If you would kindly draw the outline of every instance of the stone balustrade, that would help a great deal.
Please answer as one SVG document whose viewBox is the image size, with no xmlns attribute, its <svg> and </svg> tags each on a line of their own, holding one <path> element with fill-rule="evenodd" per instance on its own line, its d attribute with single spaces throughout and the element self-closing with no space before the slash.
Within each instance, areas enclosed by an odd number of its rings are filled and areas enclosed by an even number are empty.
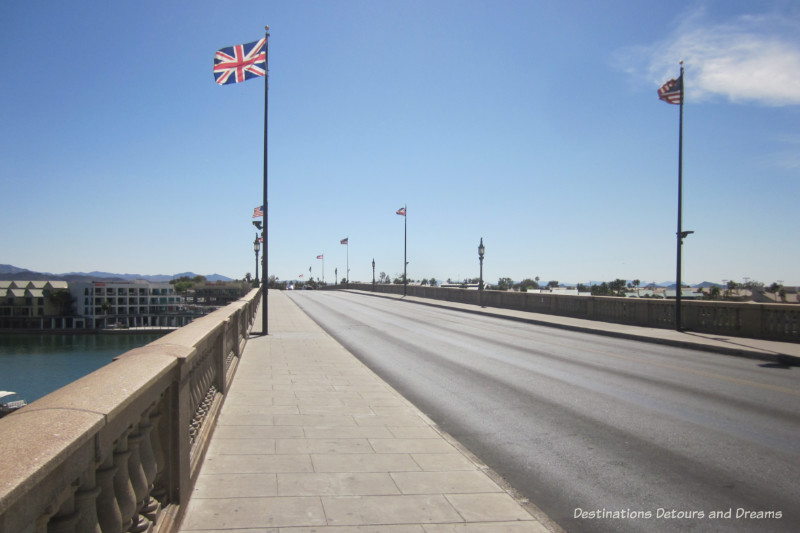
<svg viewBox="0 0 800 533">
<path fill-rule="evenodd" d="M 144 532 L 164 533 L 176 531 L 206 450 L 213 425 L 244 348 L 262 293 L 256 288 L 244 298 L 195 321 L 147 345 L 121 355 L 111 363 L 0 420 L 0 533 L 107 533 Z"/>
<path fill-rule="evenodd" d="M 483 306 L 510 309 L 648 327 L 675 329 L 675 300 L 594 296 L 580 296 L 530 292 L 484 290 L 480 302 Z M 698 332 L 791 342 L 800 342 L 800 304 L 765 304 L 716 301 L 682 300 L 682 314 L 683 329 Z M 478 304 L 478 290 L 409 285 L 406 295 L 469 304 Z M 403 294 L 403 285 L 376 284 L 373 289 L 377 292 Z M 372 283 L 359 284 L 349 283 L 349 289 L 373 291 Z M 339 289 L 343 286 L 330 286 L 326 289 Z"/>
</svg>

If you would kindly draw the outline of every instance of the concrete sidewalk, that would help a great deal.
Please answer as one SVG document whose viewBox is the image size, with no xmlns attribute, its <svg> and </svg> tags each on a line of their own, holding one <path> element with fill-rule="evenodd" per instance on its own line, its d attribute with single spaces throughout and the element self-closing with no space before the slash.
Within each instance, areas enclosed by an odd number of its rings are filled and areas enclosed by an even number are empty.
<svg viewBox="0 0 800 533">
<path fill-rule="evenodd" d="M 250 337 L 227 397 L 182 524 L 182 533 L 236 531 L 240 533 L 348 533 L 352 532 L 419 533 L 538 533 L 561 530 L 532 504 L 515 498 L 494 474 L 321 329 L 281 291 L 269 291 L 269 336 Z M 260 309 L 253 331 L 261 331 Z"/>
<path fill-rule="evenodd" d="M 637 326 L 521 311 L 491 307 L 480 307 L 476 305 L 392 294 L 350 290 L 349 292 L 379 297 L 401 300 L 412 303 L 456 310 L 569 330 L 674 346 L 748 357 L 795 365 L 800 364 L 800 344 L 696 332 Z"/>
</svg>

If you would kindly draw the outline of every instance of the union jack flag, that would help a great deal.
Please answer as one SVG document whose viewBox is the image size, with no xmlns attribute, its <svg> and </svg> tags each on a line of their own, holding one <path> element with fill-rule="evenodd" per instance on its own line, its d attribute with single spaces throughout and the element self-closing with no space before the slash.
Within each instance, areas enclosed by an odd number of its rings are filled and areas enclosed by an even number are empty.
<svg viewBox="0 0 800 533">
<path fill-rule="evenodd" d="M 249 43 L 227 47 L 217 51 L 214 57 L 214 65 L 213 70 L 216 83 L 222 85 L 242 82 L 255 77 L 266 76 L 266 37 L 261 40 Z"/>
</svg>

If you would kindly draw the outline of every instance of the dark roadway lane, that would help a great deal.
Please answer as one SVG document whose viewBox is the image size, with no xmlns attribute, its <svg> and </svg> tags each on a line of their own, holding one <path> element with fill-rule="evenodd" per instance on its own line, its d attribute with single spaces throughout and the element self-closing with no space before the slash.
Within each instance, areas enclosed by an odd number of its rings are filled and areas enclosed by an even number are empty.
<svg viewBox="0 0 800 533">
<path fill-rule="evenodd" d="M 337 340 L 550 517 L 569 532 L 672 531 L 800 531 L 800 370 L 755 360 L 573 332 L 348 292 L 301 291 L 288 293 L 296 303 Z"/>
</svg>

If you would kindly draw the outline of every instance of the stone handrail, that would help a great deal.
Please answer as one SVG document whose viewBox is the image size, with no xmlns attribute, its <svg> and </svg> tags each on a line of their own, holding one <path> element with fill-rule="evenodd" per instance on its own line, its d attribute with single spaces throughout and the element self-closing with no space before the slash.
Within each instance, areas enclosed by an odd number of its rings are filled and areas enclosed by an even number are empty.
<svg viewBox="0 0 800 533">
<path fill-rule="evenodd" d="M 579 296 L 544 293 L 484 290 L 479 304 L 486 306 L 641 326 L 671 329 L 675 327 L 675 300 L 594 296 Z M 712 301 L 683 300 L 681 311 L 683 328 L 689 331 L 791 342 L 800 342 L 800 304 L 766 304 Z M 409 285 L 406 295 L 469 304 L 478 304 L 478 290 Z M 403 285 L 394 284 L 375 284 L 374 292 L 403 294 Z M 350 290 L 373 291 L 372 283 L 349 284 Z M 325 287 L 329 289 L 345 288 L 341 285 Z"/>
<path fill-rule="evenodd" d="M 177 530 L 209 441 L 209 437 L 253 323 L 262 292 L 255 288 L 244 298 L 195 321 L 143 347 L 124 353 L 111 363 L 0 420 L 0 533 L 103 533 L 146 532 L 169 533 Z"/>
</svg>

